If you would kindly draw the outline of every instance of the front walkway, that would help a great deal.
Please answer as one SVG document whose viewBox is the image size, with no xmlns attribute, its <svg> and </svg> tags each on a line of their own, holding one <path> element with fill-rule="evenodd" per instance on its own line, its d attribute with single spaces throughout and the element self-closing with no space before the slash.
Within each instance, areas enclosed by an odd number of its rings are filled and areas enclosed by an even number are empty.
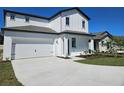
<svg viewBox="0 0 124 93">
<path fill-rule="evenodd" d="M 28 59 L 16 60 L 12 61 L 12 63 L 17 79 L 24 85 L 45 85 L 49 86 L 54 85 L 62 85 L 60 86 L 69 85 L 79 85 L 77 86 L 82 85 L 124 85 L 124 67 L 119 67 L 101 66 L 91 65 L 83 64 L 75 62 L 71 59 L 65 59 L 54 57 L 47 57 L 45 58 L 38 58 Z"/>
</svg>

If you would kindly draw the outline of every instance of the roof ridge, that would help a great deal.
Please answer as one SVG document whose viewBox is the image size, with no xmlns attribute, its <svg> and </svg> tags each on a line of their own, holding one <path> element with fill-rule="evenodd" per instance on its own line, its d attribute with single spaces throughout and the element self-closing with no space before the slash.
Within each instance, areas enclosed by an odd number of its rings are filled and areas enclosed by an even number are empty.
<svg viewBox="0 0 124 93">
<path fill-rule="evenodd" d="M 13 10 L 3 9 L 4 13 L 8 12 L 15 13 L 17 14 L 30 16 L 35 17 L 41 18 L 45 19 L 50 20 L 55 17 L 59 14 L 63 12 L 75 9 L 77 10 L 89 20 L 91 19 L 77 7 L 73 7 L 73 8 L 64 9 L 59 11 L 50 17 L 46 17 L 33 14 L 26 13 L 18 12 Z"/>
<path fill-rule="evenodd" d="M 4 13 L 9 12 L 17 14 L 30 16 L 39 18 L 48 19 L 50 18 L 48 17 L 46 17 L 33 14 L 28 13 L 24 13 L 12 10 L 4 9 L 3 8 Z"/>
</svg>

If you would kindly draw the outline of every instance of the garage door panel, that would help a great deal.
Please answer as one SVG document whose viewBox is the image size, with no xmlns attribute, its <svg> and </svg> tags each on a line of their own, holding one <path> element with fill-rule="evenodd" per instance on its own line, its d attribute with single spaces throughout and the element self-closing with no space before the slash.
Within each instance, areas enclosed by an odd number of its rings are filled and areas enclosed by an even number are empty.
<svg viewBox="0 0 124 93">
<path fill-rule="evenodd" d="M 36 57 L 51 56 L 52 56 L 53 51 L 53 47 L 52 44 L 45 43 L 41 44 L 43 43 L 37 44 L 32 43 L 34 44 L 17 44 L 17 42 L 14 46 L 15 49 L 12 50 L 16 53 L 12 53 L 14 54 L 14 57 L 12 58 L 16 59 L 25 58 Z"/>
</svg>

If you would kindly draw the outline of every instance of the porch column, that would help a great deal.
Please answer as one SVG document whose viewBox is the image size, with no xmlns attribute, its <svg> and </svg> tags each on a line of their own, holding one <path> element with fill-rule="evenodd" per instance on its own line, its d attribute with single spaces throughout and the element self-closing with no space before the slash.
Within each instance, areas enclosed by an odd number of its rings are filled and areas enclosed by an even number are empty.
<svg viewBox="0 0 124 93">
<path fill-rule="evenodd" d="M 90 50 L 94 51 L 94 40 L 92 40 L 94 39 L 90 40 L 89 47 Z"/>
<path fill-rule="evenodd" d="M 66 37 L 64 37 L 64 57 L 68 57 L 68 38 Z"/>
<path fill-rule="evenodd" d="M 12 44 L 12 38 L 10 37 L 4 36 L 4 40 L 3 53 L 3 61 L 10 60 L 11 60 L 11 56 Z"/>
</svg>

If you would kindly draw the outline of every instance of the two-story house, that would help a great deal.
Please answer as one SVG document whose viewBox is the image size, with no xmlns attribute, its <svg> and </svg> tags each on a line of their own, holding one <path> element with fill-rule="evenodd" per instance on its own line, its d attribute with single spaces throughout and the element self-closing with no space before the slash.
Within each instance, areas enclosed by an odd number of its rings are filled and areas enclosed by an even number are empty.
<svg viewBox="0 0 124 93">
<path fill-rule="evenodd" d="M 22 13 L 8 10 L 4 10 L 4 28 L 1 29 L 4 31 L 4 41 L 3 60 L 19 59 L 24 58 L 25 58 L 54 56 L 66 57 L 79 55 L 81 54 L 85 54 L 85 51 L 88 51 L 89 49 L 94 50 L 94 48 L 93 35 L 88 32 L 88 25 L 89 17 L 85 14 L 78 8 L 71 8 L 69 9 L 63 10 L 48 18 L 47 17 L 43 17 L 30 14 Z"/>
</svg>

